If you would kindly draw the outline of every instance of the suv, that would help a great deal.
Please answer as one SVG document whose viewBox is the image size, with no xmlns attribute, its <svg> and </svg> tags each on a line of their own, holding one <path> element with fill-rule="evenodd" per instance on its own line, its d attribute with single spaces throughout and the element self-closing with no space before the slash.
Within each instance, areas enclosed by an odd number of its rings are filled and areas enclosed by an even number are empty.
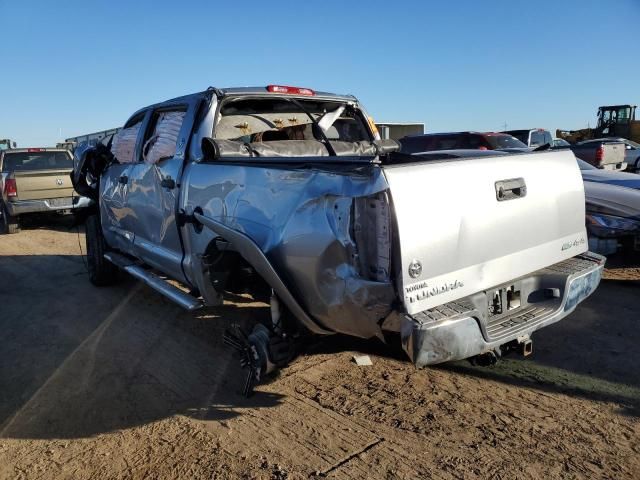
<svg viewBox="0 0 640 480">
<path fill-rule="evenodd" d="M 237 332 L 226 340 L 242 351 L 249 370 L 248 385 L 287 360 L 301 338 L 310 333 L 325 335 L 339 333 L 365 338 L 384 338 L 390 331 L 418 366 L 472 357 L 490 360 L 510 350 L 531 351 L 531 333 L 568 315 L 599 284 L 604 258 L 587 252 L 583 182 L 571 152 L 534 152 L 535 160 L 508 155 L 427 163 L 414 156 L 392 153 L 399 146 L 392 140 L 380 141 L 373 122 L 356 98 L 293 87 L 275 85 L 251 88 L 211 89 L 142 108 L 132 115 L 110 145 L 78 148 L 74 184 L 78 192 L 97 200 L 85 227 L 90 280 L 99 287 L 113 283 L 122 269 L 188 310 L 222 303 L 225 293 L 251 292 L 271 305 L 271 316 L 248 336 Z M 558 175 L 547 175 L 552 166 Z"/>
<path fill-rule="evenodd" d="M 73 166 L 73 160 L 71 155 L 66 149 L 42 148 L 28 148 L 26 149 L 12 149 L 0 151 L 0 232 L 5 233 L 17 233 L 20 229 L 20 218 L 26 215 L 51 212 L 66 213 L 89 205 L 89 199 L 80 197 L 75 194 L 69 176 Z"/>
<path fill-rule="evenodd" d="M 548 130 L 538 128 L 536 129 L 516 130 L 512 130 L 501 132 L 513 136 L 525 144 L 525 145 L 533 148 L 540 147 L 547 144 L 554 148 L 554 142 L 553 137 Z"/>
<path fill-rule="evenodd" d="M 401 148 L 401 152 L 409 154 L 431 151 L 443 150 L 466 149 L 493 150 L 520 152 L 524 152 L 529 151 L 528 146 L 509 134 L 488 132 L 486 133 L 474 132 L 457 132 L 455 133 L 438 133 L 407 136 L 400 139 Z"/>
</svg>

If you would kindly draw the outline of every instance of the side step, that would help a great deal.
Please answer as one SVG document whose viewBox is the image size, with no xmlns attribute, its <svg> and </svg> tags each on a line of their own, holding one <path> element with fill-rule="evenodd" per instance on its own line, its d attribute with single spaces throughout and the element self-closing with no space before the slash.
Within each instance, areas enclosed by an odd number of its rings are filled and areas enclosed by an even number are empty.
<svg viewBox="0 0 640 480">
<path fill-rule="evenodd" d="M 188 311 L 193 311 L 200 308 L 204 305 L 200 300 L 172 285 L 152 272 L 141 267 L 125 256 L 112 252 L 104 253 L 104 258 L 125 271 L 134 277 L 142 281 L 147 285 Z"/>
</svg>

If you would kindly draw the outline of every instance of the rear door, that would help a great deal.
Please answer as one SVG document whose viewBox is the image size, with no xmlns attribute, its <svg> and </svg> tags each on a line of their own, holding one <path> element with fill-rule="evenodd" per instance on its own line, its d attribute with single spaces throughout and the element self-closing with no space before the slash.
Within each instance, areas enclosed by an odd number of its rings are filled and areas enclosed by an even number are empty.
<svg viewBox="0 0 640 480">
<path fill-rule="evenodd" d="M 390 190 L 397 226 L 402 271 L 398 279 L 407 311 L 414 313 L 497 286 L 586 251 L 585 206 L 583 182 L 573 154 L 568 151 L 436 161 L 384 167 Z"/>
<path fill-rule="evenodd" d="M 127 208 L 135 218 L 131 226 L 134 237 L 134 254 L 150 265 L 162 270 L 178 280 L 185 280 L 181 266 L 183 253 L 176 218 L 180 191 L 179 184 L 186 153 L 187 143 L 191 132 L 198 103 L 193 100 L 183 103 L 165 104 L 153 111 L 143 139 L 140 157 L 130 170 Z"/>
</svg>

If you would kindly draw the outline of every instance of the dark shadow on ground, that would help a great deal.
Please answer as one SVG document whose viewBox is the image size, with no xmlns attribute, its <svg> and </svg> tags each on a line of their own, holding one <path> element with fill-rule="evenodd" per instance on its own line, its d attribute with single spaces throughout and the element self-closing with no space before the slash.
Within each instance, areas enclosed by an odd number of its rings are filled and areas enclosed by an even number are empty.
<svg viewBox="0 0 640 480">
<path fill-rule="evenodd" d="M 20 218 L 20 226 L 22 231 L 37 230 L 49 230 L 61 232 L 67 232 L 84 231 L 84 215 L 67 214 L 47 213 L 45 214 L 33 214 L 25 215 Z"/>
<path fill-rule="evenodd" d="M 27 255 L 23 256 L 0 256 L 0 277 L 5 285 L 0 292 L 0 437 L 23 438 L 71 438 L 86 437 L 156 421 L 179 413 L 199 419 L 222 420 L 238 415 L 234 407 L 271 407 L 280 403 L 283 396 L 260 392 L 247 400 L 240 393 L 246 376 L 232 352 L 221 343 L 224 330 L 232 321 L 245 325 L 247 329 L 266 307 L 243 305 L 204 309 L 194 313 L 185 312 L 142 284 L 126 277 L 116 286 L 98 289 L 90 284 L 80 256 L 50 255 Z"/>
</svg>

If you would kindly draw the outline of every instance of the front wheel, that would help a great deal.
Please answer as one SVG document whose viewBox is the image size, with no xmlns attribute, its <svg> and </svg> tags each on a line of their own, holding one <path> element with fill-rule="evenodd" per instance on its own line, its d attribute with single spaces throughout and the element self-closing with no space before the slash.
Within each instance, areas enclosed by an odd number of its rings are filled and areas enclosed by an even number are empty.
<svg viewBox="0 0 640 480">
<path fill-rule="evenodd" d="M 9 234 L 14 234 L 20 232 L 20 226 L 19 222 L 18 217 L 10 215 L 6 207 L 3 203 L 0 207 L 0 233 Z"/>
<path fill-rule="evenodd" d="M 118 275 L 118 268 L 106 259 L 104 258 L 104 254 L 107 250 L 107 246 L 102 232 L 99 215 L 90 215 L 86 221 L 86 241 L 87 259 L 89 278 L 92 283 L 97 286 L 107 286 L 116 282 Z"/>
</svg>

